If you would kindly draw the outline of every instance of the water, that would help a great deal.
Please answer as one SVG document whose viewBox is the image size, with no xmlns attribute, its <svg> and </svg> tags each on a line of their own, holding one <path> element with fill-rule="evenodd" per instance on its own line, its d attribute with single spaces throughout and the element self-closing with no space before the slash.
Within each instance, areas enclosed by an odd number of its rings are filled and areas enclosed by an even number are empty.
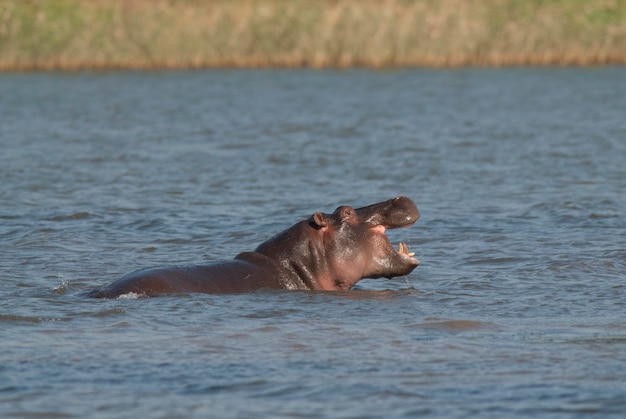
<svg viewBox="0 0 626 419">
<path fill-rule="evenodd" d="M 493 417 L 532 416 L 551 417 L 622 416 L 626 409 L 626 67 L 578 68 L 367 71 L 238 71 L 0 74 L 0 417 L 50 417 L 239 417 Z M 406 278 L 363 280 L 349 293 L 267 291 L 231 296 L 189 295 L 134 300 L 91 300 L 81 294 L 136 269 L 155 265 L 200 263 L 232 257 L 318 210 L 329 212 L 341 204 L 365 205 L 400 195 L 412 197 L 423 215 L 413 228 L 390 231 L 392 242 L 405 241 L 423 264 Z"/>
</svg>

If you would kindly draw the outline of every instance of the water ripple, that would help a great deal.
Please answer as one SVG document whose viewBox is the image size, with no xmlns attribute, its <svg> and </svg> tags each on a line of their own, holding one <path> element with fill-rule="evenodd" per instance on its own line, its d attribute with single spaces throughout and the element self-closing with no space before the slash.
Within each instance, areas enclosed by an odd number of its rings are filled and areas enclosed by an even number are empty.
<svg viewBox="0 0 626 419">
<path fill-rule="evenodd" d="M 620 67 L 599 68 L 485 69 L 371 71 L 223 71 L 0 74 L 0 108 L 10 110 L 1 123 L 0 208 L 0 416 L 141 417 L 160 415 L 164 417 L 374 417 L 546 416 L 618 415 L 625 409 L 621 379 L 625 357 L 626 254 L 624 181 L 626 70 Z M 165 298 L 87 299 L 83 294 L 140 267 L 200 263 L 231 258 L 317 211 L 332 212 L 339 204 L 362 205 L 405 194 L 416 201 L 423 215 L 413 228 L 389 231 L 391 241 L 406 241 L 423 263 L 406 278 L 363 280 L 349 293 L 267 291 L 231 296 L 183 294 Z"/>
</svg>

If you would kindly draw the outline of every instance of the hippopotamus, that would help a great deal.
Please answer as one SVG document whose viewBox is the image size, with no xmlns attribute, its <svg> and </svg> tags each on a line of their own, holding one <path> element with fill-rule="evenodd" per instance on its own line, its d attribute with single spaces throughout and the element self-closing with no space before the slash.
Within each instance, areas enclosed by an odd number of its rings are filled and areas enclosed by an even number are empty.
<svg viewBox="0 0 626 419">
<path fill-rule="evenodd" d="M 401 196 L 386 201 L 355 209 L 349 206 L 340 206 L 331 214 L 316 212 L 308 218 L 299 222 L 261 244 L 252 252 L 242 252 L 232 260 L 194 266 L 175 266 L 144 269 L 127 274 L 104 288 L 90 292 L 89 296 L 99 298 L 114 298 L 131 293 L 147 297 L 167 294 L 194 293 L 221 294 L 250 292 L 261 289 L 316 290 L 331 291 L 348 290 L 363 278 L 395 277 L 410 274 L 420 263 L 401 241 L 396 251 L 385 234 L 385 230 L 412 226 L 420 215 L 417 207 L 411 199 Z"/>
</svg>

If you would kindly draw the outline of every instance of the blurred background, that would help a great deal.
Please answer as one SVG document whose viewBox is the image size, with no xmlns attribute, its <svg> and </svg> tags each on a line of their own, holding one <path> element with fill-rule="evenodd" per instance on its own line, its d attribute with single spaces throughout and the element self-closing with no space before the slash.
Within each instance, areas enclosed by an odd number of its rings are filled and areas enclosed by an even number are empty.
<svg viewBox="0 0 626 419">
<path fill-rule="evenodd" d="M 626 62 L 626 0 L 553 0 L 383 0 L 210 0 L 0 0 L 0 70 L 113 68 L 284 67 L 334 67 L 453 66 L 476 65 L 484 66 L 601 64 Z"/>
</svg>

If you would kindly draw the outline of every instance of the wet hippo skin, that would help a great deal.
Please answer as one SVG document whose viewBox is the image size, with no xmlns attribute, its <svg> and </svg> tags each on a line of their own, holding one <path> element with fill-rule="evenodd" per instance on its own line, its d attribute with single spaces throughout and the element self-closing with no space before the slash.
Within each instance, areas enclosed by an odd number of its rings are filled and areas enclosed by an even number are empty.
<svg viewBox="0 0 626 419">
<path fill-rule="evenodd" d="M 241 253 L 232 260 L 185 267 L 160 267 L 136 271 L 122 277 L 104 288 L 90 292 L 88 296 L 99 298 L 116 298 L 123 294 L 134 293 L 144 297 L 176 293 L 200 293 L 219 294 L 248 292 L 264 288 L 299 290 L 348 290 L 363 278 L 393 277 L 406 275 L 418 266 L 419 262 L 402 242 L 398 244 L 398 251 L 393 247 L 385 234 L 385 230 L 411 226 L 419 217 L 419 212 L 412 200 L 406 197 L 399 197 L 357 209 L 347 206 L 340 206 L 331 215 L 317 212 L 307 219 L 299 222 L 258 246 L 255 251 Z"/>
</svg>

